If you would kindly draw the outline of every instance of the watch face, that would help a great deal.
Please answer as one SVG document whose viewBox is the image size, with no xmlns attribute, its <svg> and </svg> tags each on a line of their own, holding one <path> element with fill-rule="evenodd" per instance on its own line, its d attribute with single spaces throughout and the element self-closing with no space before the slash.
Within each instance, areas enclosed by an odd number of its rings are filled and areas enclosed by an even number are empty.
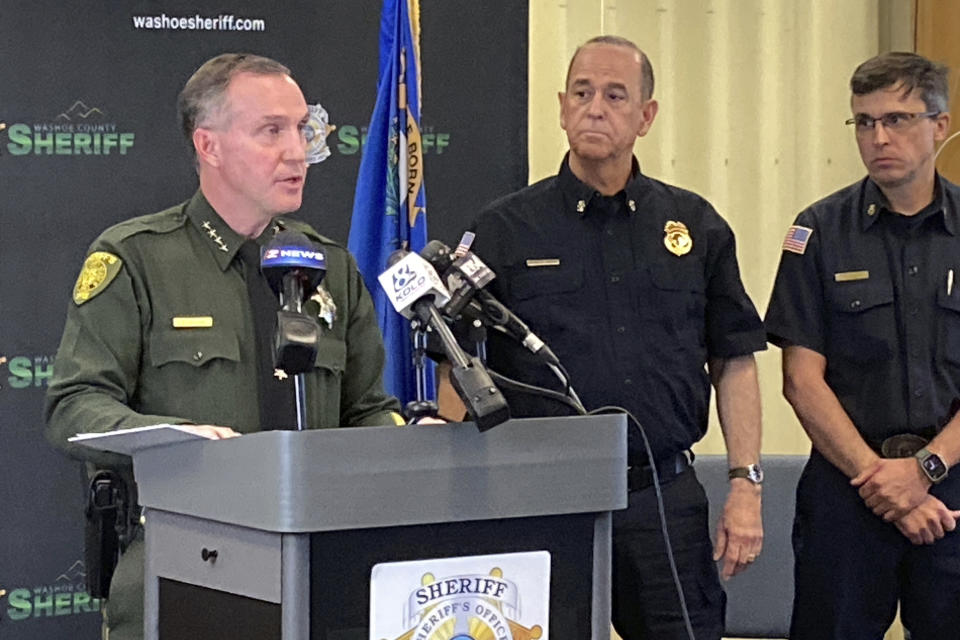
<svg viewBox="0 0 960 640">
<path fill-rule="evenodd" d="M 932 477 L 938 477 L 942 475 L 946 472 L 945 466 L 941 459 L 937 455 L 931 454 L 925 459 L 921 463 L 928 474 Z"/>
</svg>

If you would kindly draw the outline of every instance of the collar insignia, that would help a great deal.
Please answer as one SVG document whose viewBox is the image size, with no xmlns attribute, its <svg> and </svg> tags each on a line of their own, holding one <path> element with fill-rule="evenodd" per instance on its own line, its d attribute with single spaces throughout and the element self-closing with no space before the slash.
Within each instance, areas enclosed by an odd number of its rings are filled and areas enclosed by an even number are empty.
<svg viewBox="0 0 960 640">
<path fill-rule="evenodd" d="M 204 221 L 201 226 L 205 230 L 207 231 L 207 235 L 215 242 L 220 250 L 224 252 L 229 252 L 229 249 L 222 238 L 212 226 L 209 221 Z"/>
</svg>

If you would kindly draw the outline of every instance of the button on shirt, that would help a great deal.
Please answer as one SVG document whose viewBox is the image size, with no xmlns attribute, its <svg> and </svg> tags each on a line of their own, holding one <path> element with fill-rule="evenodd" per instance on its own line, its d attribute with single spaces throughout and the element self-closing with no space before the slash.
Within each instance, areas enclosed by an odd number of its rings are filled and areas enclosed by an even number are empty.
<svg viewBox="0 0 960 640">
<path fill-rule="evenodd" d="M 763 326 L 741 283 L 732 231 L 723 219 L 699 196 L 642 175 L 634 160 L 634 176 L 623 191 L 612 196 L 603 196 L 576 178 L 565 160 L 558 176 L 537 183 L 488 205 L 476 220 L 474 250 L 498 275 L 488 288 L 554 350 L 571 375 L 573 385 L 588 409 L 617 404 L 630 410 L 643 424 L 658 460 L 689 447 L 703 435 L 707 427 L 710 387 L 705 365 L 708 359 L 741 356 L 765 348 Z M 492 368 L 513 378 L 556 389 L 557 379 L 546 367 L 507 339 L 491 331 L 487 358 Z M 505 392 L 514 416 L 570 414 L 565 406 L 530 395 Z M 672 222 L 684 225 L 674 242 L 692 241 L 688 251 L 668 249 L 665 228 Z M 631 463 L 646 460 L 639 434 L 629 429 Z"/>
<path fill-rule="evenodd" d="M 960 287 L 952 281 L 960 276 L 960 218 L 960 189 L 938 176 L 934 201 L 915 216 L 903 216 L 891 211 L 880 189 L 867 178 L 820 201 L 801 213 L 794 224 L 813 229 L 803 253 L 784 251 L 766 319 L 769 341 L 780 346 L 800 345 L 826 356 L 826 380 L 859 430 L 867 439 L 875 441 L 896 433 L 923 432 L 943 425 L 949 417 L 951 402 L 960 395 Z"/>
</svg>

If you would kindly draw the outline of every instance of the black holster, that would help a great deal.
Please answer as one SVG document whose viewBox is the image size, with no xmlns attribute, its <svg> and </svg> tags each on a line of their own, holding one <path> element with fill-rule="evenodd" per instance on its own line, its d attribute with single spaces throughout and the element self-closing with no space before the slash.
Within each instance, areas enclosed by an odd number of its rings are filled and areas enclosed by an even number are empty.
<svg viewBox="0 0 960 640">
<path fill-rule="evenodd" d="M 128 534 L 129 512 L 128 490 L 122 477 L 113 471 L 101 470 L 95 474 L 90 482 L 86 507 L 85 552 L 86 583 L 89 595 L 94 598 L 107 598 L 112 577 Z"/>
</svg>

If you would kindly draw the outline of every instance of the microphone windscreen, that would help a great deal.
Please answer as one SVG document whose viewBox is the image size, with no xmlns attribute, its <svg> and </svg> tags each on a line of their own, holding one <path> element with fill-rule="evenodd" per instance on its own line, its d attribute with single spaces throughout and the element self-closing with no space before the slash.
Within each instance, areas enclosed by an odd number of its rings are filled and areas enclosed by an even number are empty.
<svg viewBox="0 0 960 640">
<path fill-rule="evenodd" d="M 442 274 L 448 270 L 454 259 L 450 247 L 438 240 L 430 240 L 420 252 L 420 255 L 431 264 L 438 273 Z"/>
<path fill-rule="evenodd" d="M 308 290 L 316 287 L 325 275 L 326 264 L 324 251 L 302 233 L 290 230 L 285 230 L 276 234 L 262 250 L 260 266 L 271 287 L 276 291 L 280 289 L 284 274 L 296 270 L 304 281 Z"/>
</svg>

